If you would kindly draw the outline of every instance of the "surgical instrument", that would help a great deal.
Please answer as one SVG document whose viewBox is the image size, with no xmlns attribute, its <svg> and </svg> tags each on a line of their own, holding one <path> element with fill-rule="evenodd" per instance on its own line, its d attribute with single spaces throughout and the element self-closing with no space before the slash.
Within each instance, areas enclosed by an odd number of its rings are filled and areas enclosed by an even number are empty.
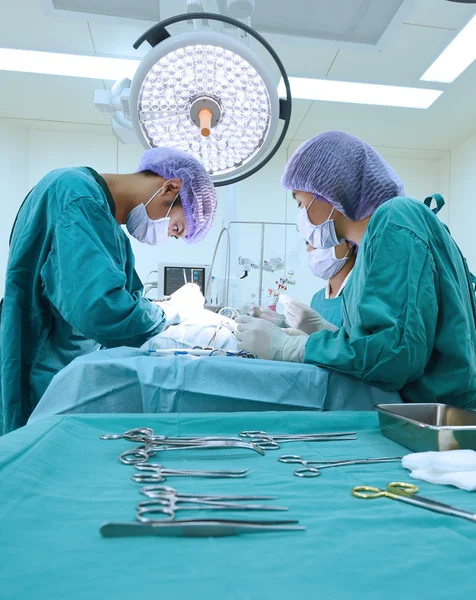
<svg viewBox="0 0 476 600">
<path fill-rule="evenodd" d="M 187 280 L 186 271 L 184 267 L 183 270 L 183 275 L 184 279 L 184 283 L 186 286 L 188 282 Z"/>
<path fill-rule="evenodd" d="M 127 431 L 121 434 L 103 434 L 99 437 L 103 440 L 115 440 L 124 439 L 131 441 L 146 443 L 174 443 L 181 444 L 184 442 L 192 442 L 197 443 L 213 441 L 227 441 L 244 443 L 242 437 L 237 437 L 225 435 L 191 436 L 183 436 L 177 437 L 155 434 L 154 430 L 150 428 L 145 427 L 143 428 L 135 428 Z"/>
<path fill-rule="evenodd" d="M 398 462 L 402 460 L 402 456 L 392 457 L 375 458 L 340 460 L 328 461 L 322 460 L 308 461 L 297 455 L 281 455 L 278 460 L 283 463 L 290 464 L 300 464 L 304 465 L 304 468 L 300 468 L 294 471 L 294 475 L 298 477 L 316 477 L 321 475 L 321 469 L 334 467 L 354 465 Z"/>
<path fill-rule="evenodd" d="M 136 464 L 134 467 L 142 473 L 135 473 L 132 477 L 133 480 L 140 483 L 159 483 L 165 481 L 168 476 L 191 477 L 224 478 L 240 478 L 245 477 L 250 473 L 250 469 L 236 470 L 218 470 L 214 471 L 194 470 L 183 470 L 169 469 L 165 468 L 161 465 L 155 464 Z"/>
<path fill-rule="evenodd" d="M 264 455 L 264 450 L 256 444 L 242 441 L 218 440 L 214 441 L 200 442 L 190 441 L 176 442 L 170 443 L 169 441 L 159 444 L 144 444 L 143 446 L 124 451 L 120 456 L 120 461 L 124 464 L 132 465 L 137 464 L 144 463 L 150 458 L 155 456 L 161 451 L 184 450 L 210 449 L 219 448 L 244 448 L 249 449 Z"/>
<path fill-rule="evenodd" d="M 279 449 L 281 443 L 298 442 L 315 442 L 338 441 L 348 441 L 357 439 L 354 432 L 321 433 L 299 434 L 272 434 L 262 431 L 242 431 L 239 435 L 243 438 L 248 438 L 258 445 L 261 449 L 266 450 Z"/>
<path fill-rule="evenodd" d="M 114 440 L 125 439 L 129 441 L 143 441 L 147 438 L 154 435 L 154 430 L 150 428 L 133 428 L 121 434 L 103 434 L 99 436 L 99 439 L 104 440 Z"/>
<path fill-rule="evenodd" d="M 198 498 L 183 498 L 178 495 L 168 494 L 160 498 L 156 498 L 140 502 L 137 506 L 137 519 L 141 522 L 148 522 L 160 520 L 174 520 L 177 511 L 182 510 L 192 510 L 196 511 L 207 510 L 250 511 L 287 511 L 288 507 L 272 506 L 261 504 L 244 504 L 237 502 L 223 502 L 212 500 L 206 500 Z"/>
<path fill-rule="evenodd" d="M 198 495 L 194 494 L 185 494 L 177 492 L 174 488 L 168 486 L 158 485 L 152 485 L 141 488 L 140 493 L 150 498 L 161 498 L 165 495 L 173 495 L 184 499 L 187 498 L 197 498 L 205 500 L 232 501 L 265 500 L 273 500 L 277 499 L 277 496 L 256 495 L 216 495 L 202 494 Z"/>
<path fill-rule="evenodd" d="M 371 486 L 357 486 L 352 489 L 352 495 L 361 499 L 372 499 L 384 497 L 399 501 L 435 512 L 452 516 L 463 518 L 476 523 L 476 513 L 472 513 L 464 510 L 417 495 L 420 489 L 414 484 L 402 482 L 392 482 L 387 485 L 386 490 Z"/>
<path fill-rule="evenodd" d="M 303 531 L 306 527 L 298 525 L 298 520 L 267 521 L 212 519 L 193 519 L 189 520 L 166 521 L 145 523 L 125 522 L 112 522 L 101 525 L 100 532 L 103 537 L 125 537 L 148 536 L 187 537 L 218 537 L 238 535 L 242 533 L 255 533 L 285 531 Z"/>
<path fill-rule="evenodd" d="M 223 328 L 227 329 L 228 331 L 232 333 L 232 335 L 236 336 L 236 332 L 232 329 L 233 328 L 224 321 L 221 321 L 220 323 L 216 325 L 215 331 L 212 337 L 205 348 L 203 349 L 207 350 L 210 349 L 215 350 L 215 346 L 216 340 L 218 334 L 221 330 Z M 197 346 L 193 349 L 198 348 Z"/>
</svg>

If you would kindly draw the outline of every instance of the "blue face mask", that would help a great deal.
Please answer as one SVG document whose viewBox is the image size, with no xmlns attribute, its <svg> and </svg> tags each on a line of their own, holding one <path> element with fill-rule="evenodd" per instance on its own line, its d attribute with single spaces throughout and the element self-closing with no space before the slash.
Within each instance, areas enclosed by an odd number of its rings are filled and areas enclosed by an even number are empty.
<svg viewBox="0 0 476 600">
<path fill-rule="evenodd" d="M 168 230 L 170 219 L 168 216 L 179 194 L 177 194 L 168 210 L 166 217 L 156 220 L 151 219 L 147 213 L 146 206 L 163 190 L 163 186 L 144 204 L 140 204 L 130 211 L 126 221 L 126 226 L 129 233 L 140 242 L 155 246 L 162 245 L 168 241 Z"/>
<path fill-rule="evenodd" d="M 335 209 L 334 207 L 333 207 L 327 220 L 323 223 L 319 225 L 314 225 L 309 219 L 308 214 L 308 210 L 314 201 L 314 198 L 307 208 L 301 208 L 299 212 L 297 225 L 299 233 L 308 243 L 316 249 L 328 249 L 339 245 L 344 242 L 344 238 L 338 239 L 335 228 L 335 221 L 330 219 Z"/>
<path fill-rule="evenodd" d="M 327 249 L 316 249 L 307 253 L 307 258 L 308 264 L 313 274 L 317 277 L 326 281 L 332 278 L 339 273 L 349 259 L 351 250 L 349 249 L 346 255 L 341 259 L 337 259 L 335 251 L 335 247 Z"/>
</svg>

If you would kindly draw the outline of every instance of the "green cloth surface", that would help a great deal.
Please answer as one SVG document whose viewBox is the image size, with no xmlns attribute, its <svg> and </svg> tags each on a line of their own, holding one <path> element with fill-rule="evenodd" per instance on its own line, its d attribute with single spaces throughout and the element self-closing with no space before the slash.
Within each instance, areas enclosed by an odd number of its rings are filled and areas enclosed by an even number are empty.
<svg viewBox="0 0 476 600">
<path fill-rule="evenodd" d="M 409 451 L 381 436 L 376 413 L 278 413 L 52 416 L 0 438 L 0 596 L 1 600 L 60 599 L 184 598 L 203 599 L 270 599 L 311 598 L 380 600 L 385 597 L 457 600 L 475 597 L 476 524 L 460 519 L 439 515 L 385 498 L 364 501 L 351 496 L 352 486 L 364 484 L 383 487 L 390 481 L 412 481 L 399 463 L 325 469 L 317 479 L 302 479 L 292 476 L 296 466 L 277 462 L 280 454 L 298 454 L 307 459 L 363 458 L 402 455 Z M 101 433 L 120 433 L 138 425 L 152 427 L 156 433 L 172 435 L 201 434 L 236 434 L 245 429 L 261 429 L 272 433 L 357 430 L 358 441 L 283 444 L 281 450 L 268 451 L 264 457 L 247 450 L 224 450 L 164 452 L 156 460 L 167 467 L 192 469 L 251 468 L 253 472 L 243 480 L 221 480 L 169 477 L 165 483 L 185 493 L 253 493 L 279 496 L 269 504 L 289 506 L 288 513 L 241 513 L 251 518 L 295 518 L 308 528 L 305 532 L 254 534 L 228 538 L 139 538 L 103 539 L 98 528 L 104 522 L 135 520 L 135 505 L 146 497 L 139 494 L 140 485 L 130 480 L 135 468 L 119 463 L 119 454 L 136 443 L 98 440 Z M 476 512 L 476 495 L 456 489 L 421 483 L 422 495 Z M 198 516 L 194 511 L 182 511 L 178 518 Z M 236 514 L 223 512 L 217 516 L 230 517 Z"/>
</svg>

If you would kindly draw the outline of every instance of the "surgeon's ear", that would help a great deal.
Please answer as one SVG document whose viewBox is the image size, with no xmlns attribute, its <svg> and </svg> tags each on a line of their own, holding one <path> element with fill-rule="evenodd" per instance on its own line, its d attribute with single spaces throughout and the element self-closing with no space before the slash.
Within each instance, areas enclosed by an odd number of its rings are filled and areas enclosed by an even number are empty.
<svg viewBox="0 0 476 600">
<path fill-rule="evenodd" d="M 163 194 L 170 192 L 176 195 L 180 192 L 182 186 L 182 182 L 183 181 L 178 178 L 172 178 L 174 179 L 167 180 L 164 184 Z"/>
</svg>

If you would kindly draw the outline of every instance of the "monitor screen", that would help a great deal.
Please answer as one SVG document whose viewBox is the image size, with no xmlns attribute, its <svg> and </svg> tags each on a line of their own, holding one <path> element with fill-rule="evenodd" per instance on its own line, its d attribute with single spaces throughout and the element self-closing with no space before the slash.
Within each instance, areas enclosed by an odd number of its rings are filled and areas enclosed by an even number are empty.
<svg viewBox="0 0 476 600">
<path fill-rule="evenodd" d="M 185 276 L 188 283 L 194 283 L 200 287 L 202 294 L 204 294 L 205 278 L 205 268 L 181 267 L 173 266 L 164 266 L 164 295 L 169 296 L 185 284 Z"/>
</svg>

